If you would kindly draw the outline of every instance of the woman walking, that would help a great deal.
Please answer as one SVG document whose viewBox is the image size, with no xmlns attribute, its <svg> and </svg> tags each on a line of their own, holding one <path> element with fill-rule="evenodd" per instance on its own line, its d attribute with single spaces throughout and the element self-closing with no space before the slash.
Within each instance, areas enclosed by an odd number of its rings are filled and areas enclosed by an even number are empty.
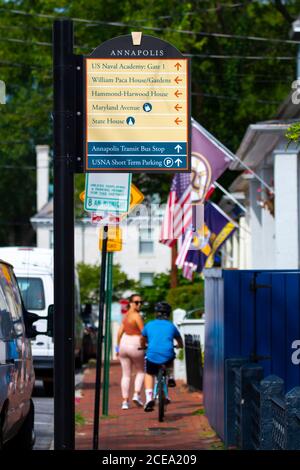
<svg viewBox="0 0 300 470">
<path fill-rule="evenodd" d="M 121 388 L 123 400 L 122 405 L 122 409 L 127 410 L 129 407 L 129 394 L 131 377 L 133 366 L 136 368 L 136 374 L 134 386 L 134 394 L 132 400 L 138 406 L 142 407 L 143 403 L 140 396 L 141 390 L 143 386 L 144 376 L 144 351 L 139 349 L 140 347 L 140 343 L 141 333 L 144 327 L 143 321 L 140 314 L 142 303 L 141 297 L 137 294 L 132 294 L 129 299 L 129 306 L 128 311 L 123 320 L 118 332 L 117 347 L 117 354 L 120 359 L 122 370 Z"/>
</svg>

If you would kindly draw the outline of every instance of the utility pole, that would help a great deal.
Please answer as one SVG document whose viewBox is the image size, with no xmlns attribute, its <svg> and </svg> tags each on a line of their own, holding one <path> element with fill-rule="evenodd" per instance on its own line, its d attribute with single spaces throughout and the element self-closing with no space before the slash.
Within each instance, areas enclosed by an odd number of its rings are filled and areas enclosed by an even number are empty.
<svg viewBox="0 0 300 470">
<path fill-rule="evenodd" d="M 74 362 L 74 194 L 73 161 L 75 154 L 75 60 L 73 53 L 73 22 L 64 18 L 54 22 L 53 33 L 53 46 L 54 116 L 54 444 L 55 450 L 73 450 L 75 445 Z"/>
</svg>

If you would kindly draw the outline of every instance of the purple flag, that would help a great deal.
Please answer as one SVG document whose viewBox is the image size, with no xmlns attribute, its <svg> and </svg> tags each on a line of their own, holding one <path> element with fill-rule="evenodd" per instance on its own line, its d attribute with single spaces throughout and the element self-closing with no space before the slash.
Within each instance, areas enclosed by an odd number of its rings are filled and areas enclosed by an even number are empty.
<svg viewBox="0 0 300 470">
<path fill-rule="evenodd" d="M 226 170 L 234 158 L 231 152 L 204 128 L 194 120 L 192 120 L 192 161 L 191 184 L 192 188 L 191 195 L 192 203 L 203 202 L 206 194 L 211 187 L 214 181 L 218 179 L 222 173 Z"/>
<path fill-rule="evenodd" d="M 213 205 L 208 202 L 205 203 L 204 222 L 204 228 L 201 232 L 199 238 L 198 243 L 189 250 L 185 259 L 185 265 L 197 272 L 201 273 L 203 269 L 213 267 L 215 256 L 216 254 L 225 242 L 233 233 L 236 229 L 236 225 L 221 214 Z"/>
</svg>

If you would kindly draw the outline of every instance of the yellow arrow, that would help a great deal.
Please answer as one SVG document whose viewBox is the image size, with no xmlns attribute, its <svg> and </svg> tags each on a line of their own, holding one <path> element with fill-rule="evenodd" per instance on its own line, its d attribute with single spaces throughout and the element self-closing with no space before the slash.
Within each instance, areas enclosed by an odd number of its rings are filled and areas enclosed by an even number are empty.
<svg viewBox="0 0 300 470">
<path fill-rule="evenodd" d="M 130 204 L 129 211 L 127 212 L 131 212 L 134 207 L 139 204 L 144 200 L 144 196 L 140 190 L 133 184 L 131 184 L 130 199 Z"/>
</svg>

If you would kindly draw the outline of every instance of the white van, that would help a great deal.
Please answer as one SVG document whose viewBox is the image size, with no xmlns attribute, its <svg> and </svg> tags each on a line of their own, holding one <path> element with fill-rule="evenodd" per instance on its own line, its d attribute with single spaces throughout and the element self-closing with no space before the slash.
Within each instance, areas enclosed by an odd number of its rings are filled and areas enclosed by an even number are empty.
<svg viewBox="0 0 300 470">
<path fill-rule="evenodd" d="M 28 248 L 24 247 L 6 247 L 0 249 L 0 258 L 13 265 L 26 310 L 37 314 L 42 318 L 35 323 L 36 330 L 43 331 L 47 330 L 47 324 L 48 306 L 54 303 L 53 256 L 53 250 L 32 247 Z M 52 337 L 44 335 L 38 335 L 35 340 L 32 340 L 32 351 L 35 374 L 36 378 L 43 380 L 45 391 L 48 395 L 53 395 L 53 372 L 54 346 Z M 78 366 L 82 361 L 82 343 L 84 332 L 84 326 L 80 314 L 81 307 L 80 302 L 79 285 L 77 273 L 75 273 L 75 356 Z"/>
</svg>

